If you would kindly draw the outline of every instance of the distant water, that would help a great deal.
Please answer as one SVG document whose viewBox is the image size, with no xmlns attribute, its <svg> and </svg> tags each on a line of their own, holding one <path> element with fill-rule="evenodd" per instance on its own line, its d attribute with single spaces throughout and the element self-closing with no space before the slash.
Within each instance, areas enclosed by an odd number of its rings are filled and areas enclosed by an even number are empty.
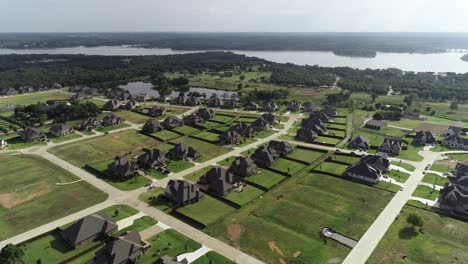
<svg viewBox="0 0 468 264">
<path fill-rule="evenodd" d="M 337 56 L 331 52 L 301 51 L 233 51 L 234 53 L 257 57 L 276 62 L 283 63 L 292 63 L 300 65 L 317 65 L 327 67 L 338 67 L 345 66 L 355 68 L 364 69 L 368 68 L 373 69 L 397 68 L 408 71 L 456 72 L 461 73 L 468 72 L 468 62 L 462 61 L 460 58 L 464 53 L 458 50 L 453 50 L 443 53 L 426 54 L 396 53 L 383 53 L 379 52 L 375 58 L 368 58 Z M 120 55 L 124 56 L 141 55 L 161 55 L 195 53 L 205 51 L 175 51 L 170 49 L 154 48 L 145 48 L 126 46 L 113 46 L 83 47 L 76 47 L 49 49 L 23 49 L 17 50 L 0 48 L 0 55 L 9 54 L 75 54 L 98 55 Z"/>
<path fill-rule="evenodd" d="M 150 83 L 140 82 L 130 82 L 129 84 L 118 86 L 128 91 L 132 94 L 145 93 L 152 96 L 159 97 L 159 93 L 151 88 L 154 86 Z M 189 92 L 197 92 L 201 94 L 206 93 L 206 98 L 210 98 L 214 93 L 220 98 L 222 98 L 225 93 L 228 100 L 232 94 L 237 94 L 236 92 L 220 90 L 218 90 L 203 88 L 191 87 Z M 170 96 L 174 98 L 178 96 L 180 92 L 175 92 L 173 91 Z"/>
</svg>

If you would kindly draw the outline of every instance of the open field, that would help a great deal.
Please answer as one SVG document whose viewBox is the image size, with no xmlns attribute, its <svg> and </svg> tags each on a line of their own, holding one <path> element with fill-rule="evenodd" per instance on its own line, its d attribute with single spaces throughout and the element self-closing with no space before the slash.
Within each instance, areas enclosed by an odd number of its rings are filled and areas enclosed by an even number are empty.
<svg viewBox="0 0 468 264">
<path fill-rule="evenodd" d="M 296 147 L 294 151 L 290 154 L 287 156 L 290 158 L 306 162 L 311 163 L 327 152 L 316 150 L 297 147 Z"/>
<path fill-rule="evenodd" d="M 235 211 L 235 209 L 218 200 L 207 195 L 205 195 L 199 202 L 179 208 L 177 211 L 190 218 L 203 224 L 207 226 L 215 221 L 221 217 L 226 215 Z"/>
<path fill-rule="evenodd" d="M 329 240 L 325 244 L 319 233 L 324 226 L 331 226 L 341 233 L 356 239 L 360 238 L 392 197 L 391 193 L 360 184 L 325 175 L 303 173 L 287 181 L 277 188 L 263 195 L 263 198 L 227 216 L 205 229 L 207 233 L 236 247 L 247 253 L 257 257 L 267 263 L 320 263 L 341 262 L 348 253 L 349 249 L 336 242 Z"/>
<path fill-rule="evenodd" d="M 57 183 L 67 183 L 79 180 L 79 178 L 44 159 L 38 156 L 28 155 L 14 155 L 2 154 L 0 157 L 0 171 L 2 171 L 2 177 L 0 177 L 0 237 L 4 239 L 65 216 L 88 207 L 105 200 L 107 196 L 89 184 L 83 181 L 65 185 L 57 185 Z"/>
<path fill-rule="evenodd" d="M 150 117 L 140 114 L 139 113 L 126 110 L 124 111 L 120 111 L 116 113 L 116 115 L 122 117 L 124 120 L 129 121 L 136 124 L 140 124 L 146 122 Z"/>
<path fill-rule="evenodd" d="M 431 263 L 438 264 L 449 263 L 460 264 L 468 262 L 467 246 L 468 230 L 468 224 L 464 222 L 442 215 L 410 206 L 405 206 L 400 216 L 391 226 L 369 259 L 367 263 L 371 264 L 392 263 Z M 410 213 L 416 213 L 420 215 L 424 222 L 424 233 L 418 232 L 413 233 L 409 228 L 410 227 L 406 220 Z M 406 259 L 402 258 L 406 255 Z"/>
<path fill-rule="evenodd" d="M 235 262 L 233 262 L 216 252 L 212 251 L 211 251 L 206 254 L 202 256 L 193 262 L 191 263 L 196 264 L 235 264 Z"/>
<path fill-rule="evenodd" d="M 61 158 L 66 160 L 75 165 L 81 167 L 88 163 L 95 163 L 111 159 L 118 155 L 126 154 L 130 152 L 132 153 L 138 151 L 144 147 L 147 148 L 155 147 L 163 151 L 169 150 L 172 146 L 160 142 L 147 136 L 140 134 L 133 130 L 129 130 L 127 131 L 119 132 L 93 138 L 59 146 L 49 149 L 49 152 Z"/>
<path fill-rule="evenodd" d="M 280 158 L 275 164 L 270 167 L 270 168 L 281 172 L 286 173 L 290 175 L 294 175 L 295 174 L 307 166 L 304 164 L 289 160 L 282 158 Z"/>
<path fill-rule="evenodd" d="M 258 173 L 253 175 L 246 178 L 245 179 L 246 181 L 254 183 L 266 188 L 269 189 L 271 188 L 280 182 L 286 179 L 286 177 L 280 174 L 270 171 L 266 170 L 263 170 Z"/>
<path fill-rule="evenodd" d="M 192 147 L 196 150 L 201 154 L 199 161 L 205 161 L 221 155 L 233 150 L 230 148 L 202 141 L 197 139 L 185 137 L 181 137 L 171 141 L 172 142 L 185 144 Z"/>
<path fill-rule="evenodd" d="M 22 94 L 13 96 L 3 97 L 0 98 L 0 107 L 10 105 L 25 105 L 34 104 L 38 102 L 45 102 L 49 100 L 66 100 L 70 98 L 70 94 L 63 93 L 56 91 L 49 91 L 47 92 L 42 92 L 26 94 Z"/>
<path fill-rule="evenodd" d="M 164 129 L 164 130 L 157 132 L 152 134 L 152 136 L 154 136 L 158 138 L 163 141 L 168 141 L 182 136 L 172 131 Z"/>
<path fill-rule="evenodd" d="M 242 192 L 232 192 L 224 196 L 227 199 L 241 206 L 242 206 L 254 200 L 259 198 L 263 193 L 263 191 L 257 188 L 252 186 L 247 185 L 243 188 Z"/>
</svg>

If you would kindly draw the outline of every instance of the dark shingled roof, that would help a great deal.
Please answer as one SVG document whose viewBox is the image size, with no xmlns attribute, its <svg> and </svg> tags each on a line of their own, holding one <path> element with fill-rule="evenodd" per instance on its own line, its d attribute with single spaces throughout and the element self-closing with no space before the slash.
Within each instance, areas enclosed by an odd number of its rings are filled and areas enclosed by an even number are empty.
<svg viewBox="0 0 468 264">
<path fill-rule="evenodd" d="M 136 231 L 130 231 L 119 237 L 114 239 L 110 242 L 106 243 L 106 245 L 96 253 L 95 264 L 111 264 L 134 263 L 135 259 L 143 252 L 143 247 L 140 234 Z"/>
<path fill-rule="evenodd" d="M 234 184 L 238 183 L 242 180 L 240 177 L 229 172 L 224 168 L 220 167 L 216 167 L 209 170 L 206 174 L 201 177 L 199 182 L 202 184 L 208 184 L 210 190 L 218 195 L 223 196 L 227 192 L 228 192 L 232 189 Z"/>
<path fill-rule="evenodd" d="M 178 205 L 181 204 L 186 204 L 195 202 L 202 198 L 204 194 L 200 191 L 196 184 L 191 184 L 190 182 L 182 180 L 170 180 L 164 191 L 164 196 L 174 201 L 174 203 Z"/>
<path fill-rule="evenodd" d="M 362 176 L 363 177 L 371 179 L 378 179 L 380 174 L 380 170 L 377 169 L 372 167 L 367 164 L 363 163 L 359 163 L 349 167 L 346 169 L 347 173 L 351 173 Z"/>
<path fill-rule="evenodd" d="M 118 227 L 114 219 L 113 218 L 102 213 L 103 214 L 95 214 L 84 217 L 74 224 L 68 227 L 62 231 L 62 236 L 66 237 L 66 240 L 73 244 L 77 244 L 91 237 L 95 236 L 99 234 L 104 234 L 117 229 Z"/>
</svg>

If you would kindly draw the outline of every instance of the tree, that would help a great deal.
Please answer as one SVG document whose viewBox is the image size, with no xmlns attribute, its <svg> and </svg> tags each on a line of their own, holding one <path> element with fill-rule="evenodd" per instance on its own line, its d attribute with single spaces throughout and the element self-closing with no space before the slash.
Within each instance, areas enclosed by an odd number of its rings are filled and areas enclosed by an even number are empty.
<svg viewBox="0 0 468 264">
<path fill-rule="evenodd" d="M 457 109 L 458 111 L 458 107 L 459 107 L 457 102 L 456 101 L 452 101 L 449 107 L 452 112 L 456 111 Z"/>
<path fill-rule="evenodd" d="M 417 100 L 418 98 L 417 94 L 413 93 L 412 93 L 408 94 L 408 95 L 404 97 L 404 102 L 409 106 L 411 106 L 413 102 Z"/>
<path fill-rule="evenodd" d="M 375 101 L 378 97 L 379 95 L 377 93 L 373 93 L 371 94 L 372 102 L 376 102 Z"/>
<path fill-rule="evenodd" d="M 117 209 L 119 208 L 115 209 L 114 214 L 116 216 L 120 215 L 119 214 L 119 209 Z"/>
<path fill-rule="evenodd" d="M 165 98 L 172 93 L 172 85 L 165 76 L 157 75 L 159 76 L 153 76 L 151 79 L 151 83 L 152 83 L 154 87 L 152 88 L 158 92 L 162 101 L 165 101 Z"/>
<path fill-rule="evenodd" d="M 424 223 L 422 218 L 419 214 L 415 213 L 411 213 L 407 218 L 407 222 L 412 225 L 412 228 L 419 227 L 421 228 L 422 227 Z"/>
<path fill-rule="evenodd" d="M 22 249 L 10 243 L 5 246 L 0 252 L 0 263 L 5 264 L 12 264 L 23 263 L 22 260 L 23 255 L 24 257 L 24 253 Z"/>
<path fill-rule="evenodd" d="M 243 88 L 243 84 L 241 83 L 240 82 L 237 86 L 237 90 L 241 90 Z"/>
<path fill-rule="evenodd" d="M 239 79 L 242 81 L 246 78 L 245 77 L 244 75 L 240 75 Z"/>
</svg>

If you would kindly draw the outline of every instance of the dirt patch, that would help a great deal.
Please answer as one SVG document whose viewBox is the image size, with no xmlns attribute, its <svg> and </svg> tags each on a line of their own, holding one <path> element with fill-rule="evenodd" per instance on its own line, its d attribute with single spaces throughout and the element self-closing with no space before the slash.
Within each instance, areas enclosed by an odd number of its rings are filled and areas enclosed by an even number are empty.
<svg viewBox="0 0 468 264">
<path fill-rule="evenodd" d="M 239 224 L 229 224 L 227 228 L 227 232 L 230 240 L 235 241 L 239 241 L 239 240 L 245 231 L 245 227 L 243 225 Z"/>
<path fill-rule="evenodd" d="M 275 252 L 276 252 L 282 256 L 285 256 L 281 249 L 277 246 L 277 242 L 275 241 L 268 241 L 268 245 L 271 250 Z"/>
<path fill-rule="evenodd" d="M 295 258 L 300 256 L 302 252 L 301 251 L 297 251 L 293 254 L 293 258 L 294 256 Z"/>
<path fill-rule="evenodd" d="M 435 164 L 438 165 L 446 167 L 453 170 L 457 164 L 457 161 L 453 160 L 438 160 L 440 161 L 436 161 Z"/>
<path fill-rule="evenodd" d="M 342 261 L 342 259 L 340 258 L 331 258 L 333 259 L 330 259 L 329 258 L 328 263 L 333 264 L 341 263 Z"/>
<path fill-rule="evenodd" d="M 277 260 L 282 264 L 287 264 L 287 263 L 284 259 L 281 258 Z"/>
<path fill-rule="evenodd" d="M 20 197 L 14 192 L 3 194 L 0 195 L 0 205 L 8 209 L 33 199 L 40 196 L 44 195 L 52 191 L 52 188 L 47 188 L 38 191 L 34 193 L 28 195 L 24 197 Z"/>
<path fill-rule="evenodd" d="M 426 122 L 421 122 L 421 124 L 416 127 L 415 130 L 420 131 L 424 131 L 428 130 L 433 132 L 437 134 L 439 134 L 447 130 L 449 126 L 447 125 L 430 123 Z"/>
</svg>

